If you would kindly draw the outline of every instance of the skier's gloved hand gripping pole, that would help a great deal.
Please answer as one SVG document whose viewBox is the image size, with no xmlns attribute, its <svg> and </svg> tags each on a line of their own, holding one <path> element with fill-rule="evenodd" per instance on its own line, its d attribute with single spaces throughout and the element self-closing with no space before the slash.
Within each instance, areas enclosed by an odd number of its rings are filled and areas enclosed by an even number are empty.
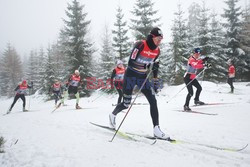
<svg viewBox="0 0 250 167">
<path fill-rule="evenodd" d="M 135 101 L 137 98 L 142 89 L 146 83 L 149 77 L 152 72 L 152 70 L 154 63 L 152 64 L 148 64 L 150 65 L 146 67 L 149 69 L 148 75 L 147 73 L 147 76 L 144 81 L 140 88 L 131 104 L 128 109 L 120 124 L 116 130 L 115 133 L 110 141 L 111 142 L 113 141 L 120 128 L 128 114 L 132 107 L 135 102 Z"/>
</svg>

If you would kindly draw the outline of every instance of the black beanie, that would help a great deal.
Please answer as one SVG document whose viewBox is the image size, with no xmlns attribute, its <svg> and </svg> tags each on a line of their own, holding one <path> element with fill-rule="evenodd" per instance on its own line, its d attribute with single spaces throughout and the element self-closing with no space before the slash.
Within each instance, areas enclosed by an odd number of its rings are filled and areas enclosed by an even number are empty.
<svg viewBox="0 0 250 167">
<path fill-rule="evenodd" d="M 153 35 L 153 37 L 161 36 L 163 39 L 163 35 L 161 29 L 160 29 L 157 27 L 153 28 L 150 32 L 151 35 Z"/>
</svg>

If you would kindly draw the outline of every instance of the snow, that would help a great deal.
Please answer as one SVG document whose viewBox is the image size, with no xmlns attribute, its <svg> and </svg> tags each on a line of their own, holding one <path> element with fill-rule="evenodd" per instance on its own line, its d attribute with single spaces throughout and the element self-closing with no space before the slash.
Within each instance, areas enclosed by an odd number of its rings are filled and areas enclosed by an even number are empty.
<svg viewBox="0 0 250 167">
<path fill-rule="evenodd" d="M 120 136 L 116 136 L 113 142 L 109 142 L 113 136 L 113 132 L 93 126 L 88 122 L 92 122 L 104 125 L 108 125 L 108 115 L 114 108 L 111 104 L 117 101 L 117 95 L 102 95 L 101 98 L 99 93 L 95 93 L 89 98 L 80 98 L 80 105 L 85 109 L 79 110 L 74 110 L 75 100 L 66 100 L 67 105 L 60 108 L 53 113 L 54 101 L 50 101 L 44 102 L 42 96 L 35 95 L 31 97 L 27 97 L 27 109 L 30 104 L 30 112 L 21 113 L 22 103 L 21 99 L 17 102 L 11 114 L 3 116 L 13 99 L 0 99 L 1 112 L 0 113 L 0 136 L 4 137 L 6 141 L 4 149 L 5 153 L 0 154 L 0 167 L 7 167 L 81 167 L 86 166 L 97 167 L 101 166 L 106 167 L 125 167 L 132 166 L 141 167 L 164 166 L 181 167 L 185 166 L 192 167 L 249 167 L 250 161 L 250 146 L 240 152 L 233 152 L 222 150 L 218 150 L 194 144 L 174 144 L 163 141 L 158 141 L 153 145 L 151 140 L 135 137 L 140 141 L 133 141 L 125 139 Z M 249 83 L 243 82 L 235 83 L 235 94 L 228 93 L 230 89 L 228 84 L 218 84 L 203 81 L 201 84 L 203 88 L 200 98 L 203 101 L 210 103 L 216 102 L 226 104 L 220 105 L 200 106 L 192 107 L 193 103 L 191 98 L 191 108 L 196 111 L 207 113 L 215 113 L 219 115 L 206 115 L 178 112 L 175 110 L 181 110 L 184 103 L 187 90 L 185 89 L 176 95 L 184 86 L 183 84 L 178 86 L 165 86 L 157 97 L 161 129 L 173 138 L 190 142 L 213 145 L 220 147 L 239 148 L 250 143 L 250 135 L 249 131 L 250 123 L 250 88 Z M 152 135 L 152 124 L 148 105 L 135 105 L 132 108 L 120 129 L 123 132 L 128 132 L 148 135 Z M 123 112 L 118 114 L 117 119 L 117 125 L 121 122 L 125 114 Z M 136 102 L 146 103 L 145 97 L 139 96 Z"/>
</svg>

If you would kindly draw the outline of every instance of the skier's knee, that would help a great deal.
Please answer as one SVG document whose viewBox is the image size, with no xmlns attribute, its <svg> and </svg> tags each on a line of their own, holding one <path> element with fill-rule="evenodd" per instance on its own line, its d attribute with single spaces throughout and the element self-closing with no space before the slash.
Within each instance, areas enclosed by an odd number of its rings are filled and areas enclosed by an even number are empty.
<svg viewBox="0 0 250 167">
<path fill-rule="evenodd" d="M 188 93 L 188 96 L 192 97 L 193 95 L 193 93 Z"/>
<path fill-rule="evenodd" d="M 131 103 L 132 97 L 132 95 L 128 95 L 124 94 L 123 97 L 124 97 L 123 100 L 123 106 L 127 108 L 128 108 Z"/>
</svg>

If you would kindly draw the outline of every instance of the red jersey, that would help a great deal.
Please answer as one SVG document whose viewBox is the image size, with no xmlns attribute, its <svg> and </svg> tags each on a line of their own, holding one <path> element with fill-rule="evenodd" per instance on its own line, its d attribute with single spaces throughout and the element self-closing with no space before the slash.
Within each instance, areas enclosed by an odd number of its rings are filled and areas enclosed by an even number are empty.
<svg viewBox="0 0 250 167">
<path fill-rule="evenodd" d="M 72 74 L 69 82 L 69 85 L 72 86 L 76 87 L 79 86 L 80 82 L 81 82 L 81 78 L 80 75 L 78 76 L 74 74 L 73 75 Z"/>
<path fill-rule="evenodd" d="M 18 85 L 18 87 L 16 89 L 17 94 L 26 94 L 26 89 L 27 91 L 28 85 L 27 84 L 23 85 L 24 84 L 22 84 Z"/>
<path fill-rule="evenodd" d="M 195 57 L 193 56 L 191 56 L 188 61 L 187 67 L 187 71 L 186 74 L 191 74 L 190 77 L 190 79 L 194 79 L 196 76 L 197 70 L 202 68 L 204 67 L 202 59 L 195 59 Z"/>
<path fill-rule="evenodd" d="M 132 52 L 129 61 L 129 68 L 132 68 L 137 71 L 141 72 L 146 73 L 147 70 L 145 68 L 147 65 L 152 63 L 156 60 L 160 53 L 160 51 L 159 47 L 153 50 L 150 49 L 146 41 L 147 40 L 142 40 L 141 42 L 137 43 Z"/>
<path fill-rule="evenodd" d="M 230 65 L 228 69 L 228 77 L 230 78 L 234 78 L 235 76 L 235 67 L 232 65 Z"/>
<path fill-rule="evenodd" d="M 115 78 L 114 76 L 115 80 L 116 81 L 123 81 L 124 76 L 125 72 L 125 68 L 120 68 L 116 67 L 115 70 Z"/>
</svg>

